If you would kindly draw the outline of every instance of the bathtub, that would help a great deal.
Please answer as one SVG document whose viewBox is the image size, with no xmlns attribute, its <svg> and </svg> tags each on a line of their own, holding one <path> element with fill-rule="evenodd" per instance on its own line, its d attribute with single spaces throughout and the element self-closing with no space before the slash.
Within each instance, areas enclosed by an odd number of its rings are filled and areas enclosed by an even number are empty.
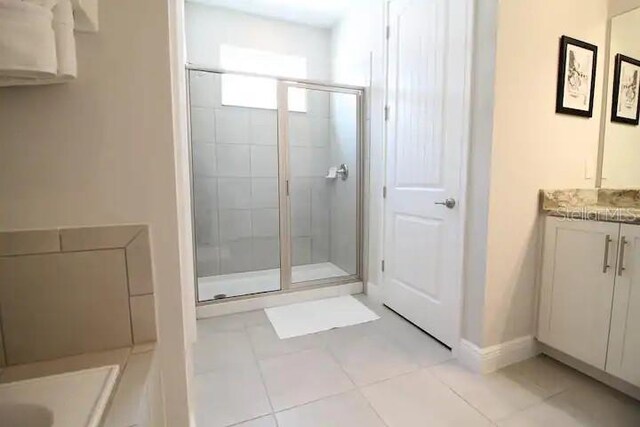
<svg viewBox="0 0 640 427">
<path fill-rule="evenodd" d="M 0 384 L 0 418 L 2 427 L 97 427 L 101 421 L 104 412 L 118 377 L 119 367 L 114 365 L 9 383 Z"/>
</svg>

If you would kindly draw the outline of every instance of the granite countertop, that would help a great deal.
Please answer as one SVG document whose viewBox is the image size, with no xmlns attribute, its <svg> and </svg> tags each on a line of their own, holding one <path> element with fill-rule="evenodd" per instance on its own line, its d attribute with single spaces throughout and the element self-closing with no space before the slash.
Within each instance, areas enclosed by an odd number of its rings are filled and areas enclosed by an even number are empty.
<svg viewBox="0 0 640 427">
<path fill-rule="evenodd" d="M 640 189 L 595 189 L 588 189 L 541 190 L 541 210 L 551 216 L 563 217 L 578 220 L 584 220 L 618 222 L 640 224 Z"/>
</svg>

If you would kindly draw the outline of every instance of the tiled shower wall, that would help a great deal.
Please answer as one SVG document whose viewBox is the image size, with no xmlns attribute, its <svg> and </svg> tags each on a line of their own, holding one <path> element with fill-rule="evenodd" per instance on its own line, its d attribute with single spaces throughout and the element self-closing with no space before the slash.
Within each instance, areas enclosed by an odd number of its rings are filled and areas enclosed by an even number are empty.
<svg viewBox="0 0 640 427">
<path fill-rule="evenodd" d="M 190 72 L 191 131 L 192 135 L 198 277 L 275 268 L 279 267 L 279 221 L 277 175 L 278 168 L 277 145 L 277 116 L 275 110 L 222 106 L 220 99 L 220 75 L 206 72 Z M 321 92 L 308 92 L 308 113 L 290 113 L 290 130 L 292 229 L 292 253 L 294 265 L 324 262 L 330 259 L 330 216 L 329 183 L 325 178 L 329 165 L 329 95 Z"/>
<path fill-rule="evenodd" d="M 357 228 L 358 224 L 357 199 L 357 179 L 356 174 L 358 166 L 357 159 L 358 138 L 357 99 L 353 94 L 332 93 L 330 106 L 331 114 L 331 139 L 330 150 L 331 162 L 338 165 L 343 163 L 347 165 L 350 175 L 347 180 L 334 182 L 330 187 L 330 216 L 331 238 L 330 261 L 345 271 L 351 274 L 357 274 Z"/>
</svg>

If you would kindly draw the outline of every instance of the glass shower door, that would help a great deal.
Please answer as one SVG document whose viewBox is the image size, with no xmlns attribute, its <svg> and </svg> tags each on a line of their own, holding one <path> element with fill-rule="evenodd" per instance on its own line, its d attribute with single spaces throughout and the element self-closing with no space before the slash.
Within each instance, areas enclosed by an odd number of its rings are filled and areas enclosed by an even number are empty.
<svg viewBox="0 0 640 427">
<path fill-rule="evenodd" d="M 198 302 L 280 290 L 280 216 L 278 182 L 279 175 L 277 114 L 275 102 L 276 80 L 241 75 L 189 70 L 189 81 L 194 221 Z M 241 106 L 244 99 L 252 103 L 252 98 L 242 96 L 244 87 L 273 86 L 274 105 Z"/>
<path fill-rule="evenodd" d="M 288 270 L 289 281 L 286 285 L 297 287 L 325 283 L 329 281 L 357 276 L 360 272 L 360 184 L 360 91 L 338 88 L 329 86 L 298 83 L 281 83 L 280 112 L 281 127 L 280 144 L 287 148 L 280 153 L 287 158 L 288 205 L 281 207 L 289 216 L 286 240 L 290 249 L 290 254 L 283 254 L 283 270 Z M 290 111 L 285 103 L 295 97 L 305 99 L 303 111 Z"/>
</svg>

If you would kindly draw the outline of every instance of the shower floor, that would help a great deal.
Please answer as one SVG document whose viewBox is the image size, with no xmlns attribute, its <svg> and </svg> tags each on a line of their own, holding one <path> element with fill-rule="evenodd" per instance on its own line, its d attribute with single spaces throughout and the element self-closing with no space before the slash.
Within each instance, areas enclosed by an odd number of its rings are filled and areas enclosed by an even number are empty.
<svg viewBox="0 0 640 427">
<path fill-rule="evenodd" d="M 215 296 L 224 294 L 228 297 L 280 290 L 280 269 L 274 269 L 203 277 L 198 279 L 199 301 L 213 300 Z M 347 276 L 351 275 L 334 264 L 329 262 L 310 264 L 292 267 L 292 287 L 302 286 L 304 282 L 321 279 Z"/>
</svg>

